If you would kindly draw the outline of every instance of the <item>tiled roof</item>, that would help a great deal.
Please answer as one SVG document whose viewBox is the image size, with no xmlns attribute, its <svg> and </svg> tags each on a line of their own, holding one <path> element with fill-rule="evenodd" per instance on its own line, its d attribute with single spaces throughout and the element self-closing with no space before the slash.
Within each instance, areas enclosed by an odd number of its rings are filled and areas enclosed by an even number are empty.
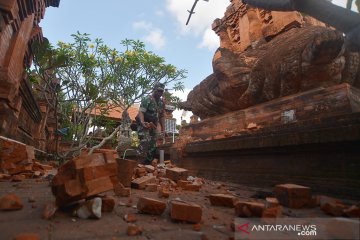
<svg viewBox="0 0 360 240">
<path fill-rule="evenodd" d="M 123 110 L 119 107 L 112 107 L 108 110 L 107 114 L 103 114 L 107 117 L 114 120 L 119 120 L 121 119 Z M 135 118 L 138 112 L 139 108 L 140 107 L 136 105 L 132 105 L 128 110 L 129 115 L 131 120 L 135 120 Z M 95 114 L 98 115 L 100 115 L 100 108 L 96 108 L 95 110 Z"/>
</svg>

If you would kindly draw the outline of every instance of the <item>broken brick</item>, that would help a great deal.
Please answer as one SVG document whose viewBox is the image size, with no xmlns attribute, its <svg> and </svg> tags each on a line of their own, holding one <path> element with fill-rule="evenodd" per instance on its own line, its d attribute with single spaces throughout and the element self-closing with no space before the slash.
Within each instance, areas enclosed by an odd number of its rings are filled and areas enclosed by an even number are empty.
<svg viewBox="0 0 360 240">
<path fill-rule="evenodd" d="M 140 197 L 137 204 L 137 208 L 140 213 L 144 213 L 156 215 L 161 215 L 164 211 L 166 208 L 166 203 L 155 199 L 144 197 Z"/>
<path fill-rule="evenodd" d="M 237 201 L 235 204 L 235 212 L 236 216 L 243 217 L 261 217 L 265 208 L 265 204 L 256 202 L 251 202 Z"/>
<path fill-rule="evenodd" d="M 281 184 L 275 186 L 274 193 L 280 204 L 287 207 L 292 208 L 301 208 L 307 205 L 309 201 L 311 198 L 311 191 L 309 187 L 293 184 Z"/>
<path fill-rule="evenodd" d="M 19 210 L 23 208 L 23 205 L 20 199 L 17 195 L 13 194 L 8 194 L 0 198 L 0 210 Z"/>
<path fill-rule="evenodd" d="M 16 174 L 18 175 L 13 175 L 12 177 L 12 181 L 15 182 L 20 182 L 24 180 L 25 180 L 26 176 L 25 178 L 25 175 L 21 174 Z"/>
<path fill-rule="evenodd" d="M 131 213 L 127 214 L 125 214 L 123 218 L 124 220 L 125 221 L 129 223 L 130 222 L 136 222 L 137 220 L 137 219 L 136 215 L 135 215 Z"/>
<path fill-rule="evenodd" d="M 187 184 L 189 185 L 185 185 L 183 189 L 183 190 L 190 191 L 196 191 L 196 192 L 200 191 L 201 187 L 201 185 L 193 184 Z"/>
<path fill-rule="evenodd" d="M 49 202 L 47 203 L 46 203 L 42 214 L 42 218 L 48 220 L 52 218 L 55 214 L 58 208 L 54 202 Z"/>
<path fill-rule="evenodd" d="M 247 129 L 251 130 L 256 129 L 257 129 L 257 124 L 252 122 L 247 125 Z"/>
<path fill-rule="evenodd" d="M 360 208 L 358 206 L 354 205 L 352 205 L 352 206 L 344 210 L 345 215 L 351 218 L 360 218 Z"/>
<path fill-rule="evenodd" d="M 116 196 L 125 197 L 127 197 L 131 195 L 131 188 L 126 188 L 120 183 L 118 183 L 114 185 L 114 192 Z"/>
<path fill-rule="evenodd" d="M 211 194 L 209 197 L 211 205 L 216 206 L 233 207 L 234 207 L 234 196 L 230 195 L 222 194 Z"/>
<path fill-rule="evenodd" d="M 145 189 L 146 185 L 146 184 L 155 182 L 155 177 L 153 176 L 143 176 L 143 177 L 135 179 L 131 182 L 131 187 L 137 189 Z"/>
<path fill-rule="evenodd" d="M 202 215 L 202 210 L 201 206 L 194 203 L 187 202 L 176 200 L 172 200 L 171 203 L 170 215 L 172 220 L 183 221 L 189 222 L 192 223 L 198 223 L 201 221 Z"/>
<path fill-rule="evenodd" d="M 192 182 L 191 181 L 183 180 L 178 180 L 177 182 L 177 186 L 183 188 L 187 185 L 192 184 Z"/>
<path fill-rule="evenodd" d="M 147 173 L 146 169 L 143 167 L 139 168 L 141 167 L 136 167 L 134 171 L 135 171 L 135 177 L 138 178 L 145 176 Z"/>
<path fill-rule="evenodd" d="M 101 211 L 104 212 L 112 212 L 115 206 L 115 199 L 113 197 L 109 196 L 106 196 L 102 198 L 102 202 Z"/>
<path fill-rule="evenodd" d="M 127 235 L 130 236 L 134 236 L 142 234 L 142 229 L 134 224 L 129 224 L 127 230 Z"/>
<path fill-rule="evenodd" d="M 193 225 L 193 230 L 196 231 L 200 231 L 201 229 L 201 224 L 199 223 Z"/>
<path fill-rule="evenodd" d="M 14 240 L 40 240 L 40 238 L 38 234 L 34 233 L 20 233 L 22 234 L 17 234 L 19 235 L 15 236 Z"/>
<path fill-rule="evenodd" d="M 161 198 L 169 198 L 170 193 L 168 189 L 163 188 L 160 188 L 159 192 L 158 190 L 158 196 Z"/>
<path fill-rule="evenodd" d="M 170 168 L 166 169 L 166 177 L 176 182 L 176 181 L 181 180 L 186 180 L 188 176 L 188 170 L 182 168 L 176 167 L 172 167 L 174 168 Z"/>
<path fill-rule="evenodd" d="M 132 177 L 134 170 L 137 165 L 137 162 L 133 160 L 123 159 L 117 159 L 118 169 L 118 178 L 121 183 L 126 187 L 130 187 L 131 185 Z"/>
<path fill-rule="evenodd" d="M 146 191 L 151 192 L 156 192 L 158 187 L 159 186 L 155 183 L 148 183 L 147 185 L 146 183 L 145 189 Z"/>
<path fill-rule="evenodd" d="M 335 202 L 327 202 L 323 204 L 321 204 L 320 209 L 325 213 L 329 215 L 336 216 L 338 217 L 344 215 L 344 210 L 348 207 L 341 203 Z"/>
<path fill-rule="evenodd" d="M 3 180 L 7 180 L 11 179 L 11 175 L 7 174 L 0 173 L 0 180 L 3 179 Z"/>
<path fill-rule="evenodd" d="M 282 206 L 278 205 L 279 206 L 276 206 L 268 208 L 265 209 L 262 214 L 262 218 L 277 218 L 281 217 L 282 213 Z"/>
<path fill-rule="evenodd" d="M 151 165 L 145 165 L 144 167 L 148 173 L 153 173 L 155 171 L 155 167 Z"/>
<path fill-rule="evenodd" d="M 266 200 L 265 205 L 265 207 L 268 208 L 275 207 L 280 205 L 278 200 L 276 199 L 278 198 L 270 197 L 266 197 L 265 202 Z"/>
</svg>

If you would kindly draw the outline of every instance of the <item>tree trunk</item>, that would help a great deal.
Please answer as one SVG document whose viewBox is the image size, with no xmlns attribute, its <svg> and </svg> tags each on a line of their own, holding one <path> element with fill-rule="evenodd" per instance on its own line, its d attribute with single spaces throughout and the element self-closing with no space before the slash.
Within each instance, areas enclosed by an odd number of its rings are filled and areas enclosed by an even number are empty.
<svg viewBox="0 0 360 240">
<path fill-rule="evenodd" d="M 103 140 L 97 145 L 92 147 L 88 154 L 89 155 L 91 155 L 93 152 L 95 150 L 102 147 L 106 142 L 107 141 L 113 138 L 114 135 L 119 131 L 120 127 L 119 125 L 108 137 L 103 138 Z"/>
</svg>

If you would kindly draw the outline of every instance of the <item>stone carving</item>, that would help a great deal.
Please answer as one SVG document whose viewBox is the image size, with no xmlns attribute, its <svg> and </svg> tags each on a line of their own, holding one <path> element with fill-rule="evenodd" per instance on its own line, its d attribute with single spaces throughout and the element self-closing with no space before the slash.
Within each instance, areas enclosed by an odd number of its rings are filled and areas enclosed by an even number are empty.
<svg viewBox="0 0 360 240">
<path fill-rule="evenodd" d="M 303 16 L 296 12 L 281 12 L 260 10 L 246 5 L 239 0 L 233 0 L 222 19 L 216 19 L 213 24 L 213 30 L 220 36 L 220 47 L 216 52 L 213 59 L 213 73 L 205 79 L 191 91 L 186 102 L 181 103 L 181 107 L 191 111 L 202 119 L 246 108 L 267 101 L 318 87 L 327 87 L 344 82 L 360 88 L 359 61 L 360 57 L 359 52 L 351 50 L 345 47 L 343 34 L 308 16 Z"/>
</svg>

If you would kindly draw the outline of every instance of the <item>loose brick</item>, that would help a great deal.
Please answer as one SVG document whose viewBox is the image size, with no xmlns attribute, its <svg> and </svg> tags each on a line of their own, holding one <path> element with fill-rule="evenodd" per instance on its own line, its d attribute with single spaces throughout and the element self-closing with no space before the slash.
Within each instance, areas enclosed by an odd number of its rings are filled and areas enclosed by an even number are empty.
<svg viewBox="0 0 360 240">
<path fill-rule="evenodd" d="M 191 181 L 183 180 L 178 180 L 177 182 L 177 186 L 183 188 L 187 185 L 192 184 L 192 182 Z"/>
<path fill-rule="evenodd" d="M 155 181 L 155 177 L 153 176 L 143 176 L 143 177 L 135 179 L 131 182 L 131 187 L 137 189 L 145 189 L 146 185 L 147 184 L 156 182 Z"/>
<path fill-rule="evenodd" d="M 116 196 L 125 197 L 127 197 L 131 195 L 131 188 L 126 188 L 120 183 L 118 183 L 114 185 L 114 192 Z"/>
<path fill-rule="evenodd" d="M 12 181 L 15 182 L 20 182 L 24 180 L 25 180 L 26 176 L 22 174 L 18 174 L 13 176 L 12 177 Z"/>
<path fill-rule="evenodd" d="M 151 165 L 145 165 L 144 167 L 148 173 L 153 173 L 155 171 L 155 167 Z"/>
<path fill-rule="evenodd" d="M 134 169 L 137 165 L 137 162 L 132 160 L 122 159 L 117 159 L 118 169 L 118 177 L 120 182 L 126 187 L 130 187 L 131 185 L 132 177 L 134 170 Z"/>
<path fill-rule="evenodd" d="M 166 203 L 155 199 L 145 197 L 141 197 L 138 202 L 137 204 L 137 208 L 140 213 L 144 213 L 156 215 L 161 215 L 164 211 L 166 208 Z"/>
<path fill-rule="evenodd" d="M 137 220 L 137 219 L 136 215 L 135 215 L 131 213 L 127 214 L 125 214 L 123 218 L 124 220 L 125 221 L 129 223 L 136 222 Z"/>
<path fill-rule="evenodd" d="M 40 240 L 40 238 L 38 234 L 34 233 L 20 233 L 22 234 L 17 234 L 19 235 L 15 236 L 14 240 Z"/>
<path fill-rule="evenodd" d="M 282 213 L 282 206 L 278 205 L 279 206 L 276 206 L 268 208 L 265 209 L 262 214 L 262 218 L 277 218 L 281 217 Z"/>
<path fill-rule="evenodd" d="M 194 203 L 186 202 L 176 200 L 172 200 L 174 201 L 171 201 L 171 206 L 170 215 L 172 220 L 181 221 L 185 221 L 191 223 L 198 223 L 201 221 L 202 215 L 202 210 L 201 206 Z"/>
<path fill-rule="evenodd" d="M 320 208 L 323 212 L 329 215 L 336 216 L 338 217 L 344 215 L 344 210 L 348 207 L 343 204 L 335 202 L 328 202 L 321 205 Z"/>
<path fill-rule="evenodd" d="M 150 183 L 146 184 L 145 190 L 149 192 L 155 192 L 157 191 L 158 185 L 155 183 Z"/>
<path fill-rule="evenodd" d="M 219 206 L 230 207 L 230 208 L 234 207 L 234 196 L 230 195 L 222 194 L 211 194 L 209 197 L 209 198 L 211 205 L 215 206 Z"/>
<path fill-rule="evenodd" d="M 161 198 L 169 198 L 170 193 L 168 189 L 163 188 L 160 188 L 159 192 L 158 190 L 158 196 Z"/>
<path fill-rule="evenodd" d="M 109 176 L 106 177 L 99 178 L 89 181 L 88 180 L 85 184 L 88 190 L 86 194 L 87 198 L 89 196 L 93 196 L 100 193 L 113 189 L 113 184 Z"/>
<path fill-rule="evenodd" d="M 102 212 L 112 212 L 115 206 L 115 199 L 113 197 L 109 196 L 106 196 L 102 198 L 102 202 L 101 209 Z"/>
<path fill-rule="evenodd" d="M 280 184 L 282 185 L 277 185 L 274 190 L 274 193 L 280 204 L 287 207 L 292 208 L 301 208 L 307 205 L 309 201 L 311 198 L 311 191 L 309 187 L 293 184 Z"/>
<path fill-rule="evenodd" d="M 142 228 L 139 227 L 134 224 L 129 224 L 127 230 L 127 235 L 130 236 L 134 236 L 142 234 Z"/>
<path fill-rule="evenodd" d="M 19 210 L 23 208 L 23 205 L 20 199 L 17 195 L 13 194 L 9 194 L 0 198 L 0 210 Z"/>
<path fill-rule="evenodd" d="M 46 203 L 42 214 L 42 218 L 48 220 L 52 218 L 55 214 L 58 208 L 54 202 L 49 202 L 47 203 Z"/>
<path fill-rule="evenodd" d="M 277 198 L 270 197 L 266 197 L 265 201 L 266 199 L 265 207 L 267 208 L 276 207 L 280 205 L 278 200 L 277 199 Z"/>
<path fill-rule="evenodd" d="M 170 168 L 166 169 L 166 177 L 176 182 L 176 181 L 181 180 L 186 180 L 188 176 L 188 170 L 182 168 L 174 167 L 172 168 Z"/>
<path fill-rule="evenodd" d="M 235 204 L 235 212 L 236 216 L 243 217 L 261 217 L 265 208 L 265 204 L 256 202 L 251 202 L 237 201 Z"/>
<path fill-rule="evenodd" d="M 145 176 L 147 173 L 146 169 L 143 167 L 139 168 L 141 167 L 137 167 L 136 169 L 135 167 L 135 174 L 136 178 L 139 178 Z"/>
<path fill-rule="evenodd" d="M 352 205 L 352 206 L 344 210 L 345 215 L 351 218 L 360 218 L 360 208 L 358 206 L 354 205 Z"/>
<path fill-rule="evenodd" d="M 196 192 L 200 191 L 201 187 L 201 185 L 193 184 L 187 184 L 189 185 L 185 185 L 183 188 L 183 190 L 190 191 L 196 191 Z"/>
</svg>

